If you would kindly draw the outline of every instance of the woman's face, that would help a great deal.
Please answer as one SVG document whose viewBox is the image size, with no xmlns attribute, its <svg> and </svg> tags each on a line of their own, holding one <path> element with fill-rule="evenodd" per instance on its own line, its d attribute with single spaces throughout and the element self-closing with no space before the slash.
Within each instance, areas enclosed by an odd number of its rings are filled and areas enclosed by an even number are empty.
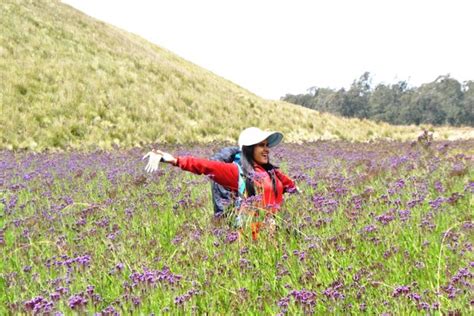
<svg viewBox="0 0 474 316">
<path fill-rule="evenodd" d="M 261 165 L 269 163 L 269 159 L 270 149 L 268 146 L 268 142 L 269 141 L 265 140 L 260 143 L 255 145 L 254 147 L 253 154 L 253 160 L 257 163 Z"/>
</svg>

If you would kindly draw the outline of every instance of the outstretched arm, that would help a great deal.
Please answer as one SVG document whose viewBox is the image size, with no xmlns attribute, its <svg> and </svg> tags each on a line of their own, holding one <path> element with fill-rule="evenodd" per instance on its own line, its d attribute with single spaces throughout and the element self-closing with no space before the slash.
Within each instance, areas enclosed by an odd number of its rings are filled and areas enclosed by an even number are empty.
<svg viewBox="0 0 474 316">
<path fill-rule="evenodd" d="M 195 174 L 204 174 L 217 183 L 221 185 L 234 191 L 237 191 L 238 187 L 239 172 L 236 164 L 210 160 L 188 156 L 183 157 L 178 157 L 176 165 L 182 169 L 191 172 Z"/>
<path fill-rule="evenodd" d="M 212 180 L 221 185 L 232 190 L 237 191 L 239 175 L 238 167 L 233 163 L 227 163 L 188 156 L 180 157 L 175 157 L 168 153 L 154 149 L 143 158 L 149 158 L 149 161 L 145 169 L 148 172 L 152 172 L 158 169 L 159 162 L 169 163 L 182 169 L 199 175 L 203 174 L 209 176 Z"/>
</svg>

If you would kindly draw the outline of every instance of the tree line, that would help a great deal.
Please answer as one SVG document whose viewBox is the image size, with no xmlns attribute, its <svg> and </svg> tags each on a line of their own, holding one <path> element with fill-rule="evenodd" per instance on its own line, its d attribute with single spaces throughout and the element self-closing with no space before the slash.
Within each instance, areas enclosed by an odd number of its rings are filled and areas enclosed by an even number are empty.
<svg viewBox="0 0 474 316">
<path fill-rule="evenodd" d="M 406 81 L 400 81 L 394 84 L 382 84 L 372 87 L 370 73 L 366 71 L 359 79 L 354 81 L 349 89 L 334 90 L 327 88 L 312 87 L 308 89 L 308 93 L 295 95 L 287 94 L 280 99 L 289 102 L 320 111 L 327 112 L 347 117 L 365 118 L 378 121 L 383 121 L 393 124 L 405 125 L 410 124 L 422 124 L 463 126 L 474 126 L 474 81 L 466 81 L 461 83 L 448 75 L 440 76 L 431 83 L 423 84 L 419 87 L 410 87 Z"/>
</svg>

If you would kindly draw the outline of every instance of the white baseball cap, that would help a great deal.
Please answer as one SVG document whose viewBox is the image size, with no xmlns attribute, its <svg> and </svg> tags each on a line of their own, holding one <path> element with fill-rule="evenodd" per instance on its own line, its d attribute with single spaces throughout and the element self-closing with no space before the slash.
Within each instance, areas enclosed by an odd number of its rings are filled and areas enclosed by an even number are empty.
<svg viewBox="0 0 474 316">
<path fill-rule="evenodd" d="M 283 138 L 283 134 L 279 132 L 275 131 L 264 131 L 256 127 L 250 127 L 243 130 L 240 134 L 238 141 L 238 144 L 241 150 L 243 146 L 251 146 L 259 143 L 265 140 L 268 140 L 268 146 L 273 147 L 279 144 Z"/>
</svg>

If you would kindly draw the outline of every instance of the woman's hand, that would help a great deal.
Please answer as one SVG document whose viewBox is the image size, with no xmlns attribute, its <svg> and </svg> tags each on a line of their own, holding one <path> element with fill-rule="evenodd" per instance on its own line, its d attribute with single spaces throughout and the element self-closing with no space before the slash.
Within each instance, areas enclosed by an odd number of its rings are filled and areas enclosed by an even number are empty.
<svg viewBox="0 0 474 316">
<path fill-rule="evenodd" d="M 155 171 L 158 169 L 160 161 L 161 162 L 170 163 L 176 166 L 177 160 L 175 157 L 168 153 L 159 150 L 153 149 L 153 150 L 147 153 L 142 159 L 144 159 L 148 158 L 148 162 L 145 168 L 145 171 L 150 173 Z"/>
</svg>

